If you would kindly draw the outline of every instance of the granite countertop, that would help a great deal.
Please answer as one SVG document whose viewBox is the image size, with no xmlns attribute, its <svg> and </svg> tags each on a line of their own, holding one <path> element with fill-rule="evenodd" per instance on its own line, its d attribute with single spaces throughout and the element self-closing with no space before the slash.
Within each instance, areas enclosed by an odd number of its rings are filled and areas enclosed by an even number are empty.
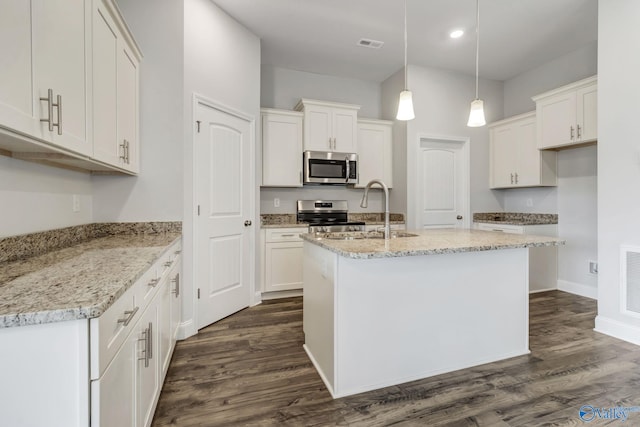
<svg viewBox="0 0 640 427">
<path fill-rule="evenodd" d="M 40 255 L 0 263 L 0 328 L 98 317 L 161 257 L 171 245 L 182 237 L 178 231 L 150 234 L 124 234 L 95 238 L 64 248 L 52 250 Z"/>
<path fill-rule="evenodd" d="M 513 225 L 537 225 L 558 224 L 558 214 L 530 213 L 502 212 L 490 212 L 488 213 L 473 213 L 473 221 L 476 223 L 489 223 Z"/>
<path fill-rule="evenodd" d="M 351 240 L 338 240 L 323 238 L 324 233 L 312 234 L 302 234 L 301 237 L 306 241 L 324 248 L 345 257 L 357 259 L 386 258 L 426 255 L 449 254 L 464 252 L 562 245 L 564 241 L 558 238 L 543 236 L 508 234 L 466 229 L 434 229 L 432 230 L 411 230 L 407 231 L 418 236 L 393 238 L 386 241 L 382 239 L 358 238 Z"/>
</svg>

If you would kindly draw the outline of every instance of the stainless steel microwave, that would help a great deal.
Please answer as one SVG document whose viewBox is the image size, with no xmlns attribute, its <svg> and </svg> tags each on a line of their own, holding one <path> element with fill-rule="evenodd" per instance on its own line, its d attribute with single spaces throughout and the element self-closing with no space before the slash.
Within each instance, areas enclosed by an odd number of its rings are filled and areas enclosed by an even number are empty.
<svg viewBox="0 0 640 427">
<path fill-rule="evenodd" d="M 356 184 L 358 181 L 358 171 L 357 166 L 358 158 L 357 154 L 351 153 L 305 151 L 303 157 L 304 184 Z"/>
</svg>

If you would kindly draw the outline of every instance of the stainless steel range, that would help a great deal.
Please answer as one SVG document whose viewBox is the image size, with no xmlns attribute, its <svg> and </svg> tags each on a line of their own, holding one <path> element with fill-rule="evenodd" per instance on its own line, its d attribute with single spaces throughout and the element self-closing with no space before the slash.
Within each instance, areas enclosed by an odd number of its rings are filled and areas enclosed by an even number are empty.
<svg viewBox="0 0 640 427">
<path fill-rule="evenodd" d="M 297 221 L 309 223 L 309 233 L 321 232 L 365 231 L 365 222 L 348 222 L 348 208 L 347 201 L 343 200 L 297 200 Z"/>
</svg>

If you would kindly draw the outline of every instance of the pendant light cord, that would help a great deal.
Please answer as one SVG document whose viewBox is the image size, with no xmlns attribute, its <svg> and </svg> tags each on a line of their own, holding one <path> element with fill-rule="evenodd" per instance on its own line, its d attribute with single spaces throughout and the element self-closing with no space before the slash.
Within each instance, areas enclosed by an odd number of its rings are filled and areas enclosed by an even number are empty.
<svg viewBox="0 0 640 427">
<path fill-rule="evenodd" d="M 404 61 L 405 83 L 405 90 L 407 90 L 408 73 L 407 70 L 407 46 L 408 42 L 407 31 L 407 0 L 404 0 Z"/>
<path fill-rule="evenodd" d="M 476 71 L 476 93 L 475 100 L 479 99 L 478 93 L 479 71 L 479 36 L 480 28 L 479 30 L 480 21 L 480 17 L 479 0 L 476 0 L 477 6 L 477 11 L 476 34 Z M 405 13 L 406 15 L 406 10 Z"/>
</svg>

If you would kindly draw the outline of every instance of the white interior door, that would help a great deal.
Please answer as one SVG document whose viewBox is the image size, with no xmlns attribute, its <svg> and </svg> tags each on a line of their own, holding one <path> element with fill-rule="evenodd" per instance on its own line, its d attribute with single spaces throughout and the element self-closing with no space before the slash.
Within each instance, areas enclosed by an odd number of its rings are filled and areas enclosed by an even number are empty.
<svg viewBox="0 0 640 427">
<path fill-rule="evenodd" d="M 196 202 L 200 208 L 195 230 L 196 250 L 195 284 L 198 294 L 198 329 L 208 325 L 250 305 L 250 284 L 252 256 L 252 207 L 253 187 L 251 162 L 253 138 L 250 121 L 198 102 L 196 117 L 200 128 L 195 137 L 195 174 Z"/>
<path fill-rule="evenodd" d="M 418 181 L 417 190 L 418 228 L 468 228 L 470 224 L 469 213 L 469 153 L 468 140 L 452 140 L 423 138 L 420 142 L 418 157 Z"/>
</svg>

